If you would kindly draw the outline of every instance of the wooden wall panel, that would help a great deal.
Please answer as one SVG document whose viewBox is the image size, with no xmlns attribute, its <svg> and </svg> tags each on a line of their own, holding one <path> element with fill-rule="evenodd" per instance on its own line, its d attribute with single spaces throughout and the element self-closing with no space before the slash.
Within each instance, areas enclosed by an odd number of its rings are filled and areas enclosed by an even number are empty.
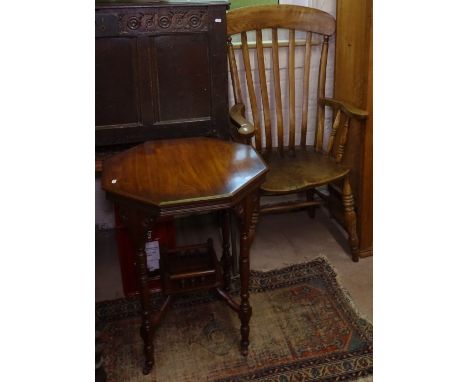
<svg viewBox="0 0 468 382">
<path fill-rule="evenodd" d="M 372 0 L 337 0 L 337 28 L 335 58 L 334 91 L 334 97 L 341 100 L 352 103 L 370 113 L 368 120 L 365 124 L 351 126 L 349 147 L 356 147 L 356 149 L 347 151 L 343 161 L 352 167 L 351 181 L 355 198 L 358 217 L 358 233 L 360 241 L 360 252 L 361 257 L 372 255 L 372 124 Z M 337 210 L 337 203 L 332 200 L 331 211 Z"/>
</svg>

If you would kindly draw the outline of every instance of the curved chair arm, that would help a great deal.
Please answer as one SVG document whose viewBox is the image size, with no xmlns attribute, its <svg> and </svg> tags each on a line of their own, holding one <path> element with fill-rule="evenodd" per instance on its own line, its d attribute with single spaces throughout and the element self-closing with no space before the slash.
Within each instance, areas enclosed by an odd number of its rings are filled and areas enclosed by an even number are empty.
<svg viewBox="0 0 468 382">
<path fill-rule="evenodd" d="M 236 137 L 247 143 L 249 142 L 255 131 L 255 127 L 249 122 L 244 118 L 245 112 L 245 105 L 240 103 L 234 105 L 229 112 L 230 119 L 233 124 L 235 128 Z"/>
<path fill-rule="evenodd" d="M 352 118 L 355 118 L 359 120 L 363 120 L 367 118 L 368 112 L 364 110 L 358 108 L 348 103 L 344 102 L 331 98 L 324 98 L 320 101 L 325 105 L 340 109 L 343 113 Z"/>
</svg>

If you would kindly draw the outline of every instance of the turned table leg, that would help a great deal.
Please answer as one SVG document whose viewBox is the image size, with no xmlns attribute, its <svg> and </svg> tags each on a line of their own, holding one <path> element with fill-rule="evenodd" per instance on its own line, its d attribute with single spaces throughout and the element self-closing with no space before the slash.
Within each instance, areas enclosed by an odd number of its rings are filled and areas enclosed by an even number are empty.
<svg viewBox="0 0 468 382">
<path fill-rule="evenodd" d="M 140 334 L 143 341 L 143 347 L 145 360 L 143 368 L 143 374 L 149 374 L 154 365 L 154 346 L 153 342 L 154 336 L 154 325 L 152 321 L 152 316 L 150 300 L 150 294 L 146 251 L 145 249 L 147 233 L 151 226 L 153 219 L 146 216 L 131 208 L 126 209 L 120 208 L 121 215 L 129 231 L 135 251 L 135 258 L 137 267 L 141 308 L 141 315 L 142 323 L 140 329 Z"/>
<path fill-rule="evenodd" d="M 231 234 L 230 225 L 230 219 L 229 210 L 222 210 L 221 213 L 222 240 L 222 244 L 223 250 L 221 260 L 223 267 L 223 283 L 224 283 L 223 287 L 224 291 L 229 292 L 231 285 L 231 264 L 232 258 L 230 248 L 230 232 Z"/>
<path fill-rule="evenodd" d="M 142 323 L 140 329 L 140 334 L 143 340 L 144 346 L 145 363 L 143 369 L 143 374 L 148 374 L 151 370 L 154 364 L 154 351 L 153 338 L 154 330 L 151 319 L 150 296 L 148 281 L 148 277 L 146 253 L 144 248 L 139 248 L 137 252 L 137 260 L 139 279 L 139 283 L 141 307 L 141 311 Z"/>
<path fill-rule="evenodd" d="M 250 252 L 251 237 L 254 233 L 253 226 L 253 215 L 255 207 L 254 203 L 255 197 L 254 195 L 248 195 L 245 199 L 242 206 L 242 213 L 240 223 L 240 254 L 239 258 L 240 280 L 240 301 L 239 316 L 241 323 L 241 354 L 245 356 L 248 354 L 249 338 L 249 334 L 250 330 L 249 325 L 250 318 L 252 314 L 252 310 L 249 301 Z"/>
</svg>

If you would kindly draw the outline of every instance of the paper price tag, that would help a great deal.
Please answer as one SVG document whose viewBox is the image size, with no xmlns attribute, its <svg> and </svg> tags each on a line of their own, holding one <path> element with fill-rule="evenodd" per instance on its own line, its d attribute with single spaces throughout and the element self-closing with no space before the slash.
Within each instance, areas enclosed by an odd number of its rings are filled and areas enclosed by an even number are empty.
<svg viewBox="0 0 468 382">
<path fill-rule="evenodd" d="M 151 241 L 146 243 L 145 247 L 147 258 L 147 263 L 149 271 L 153 271 L 160 268 L 159 267 L 160 251 L 159 246 L 159 242 L 160 241 L 156 240 L 155 241 Z"/>
</svg>

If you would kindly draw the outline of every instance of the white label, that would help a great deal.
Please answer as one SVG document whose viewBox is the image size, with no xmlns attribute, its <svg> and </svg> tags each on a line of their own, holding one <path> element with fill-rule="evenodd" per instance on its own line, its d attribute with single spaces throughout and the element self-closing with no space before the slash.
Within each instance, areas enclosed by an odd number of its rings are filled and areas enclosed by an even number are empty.
<svg viewBox="0 0 468 382">
<path fill-rule="evenodd" d="M 216 18 L 215 21 L 217 23 L 221 23 L 222 21 L 222 19 L 218 18 Z"/>
<path fill-rule="evenodd" d="M 149 271 L 153 271 L 157 269 L 159 269 L 159 261 L 160 257 L 159 242 L 158 240 L 154 240 L 156 241 L 147 242 L 145 246 L 146 253 L 147 257 L 147 263 Z"/>
</svg>

